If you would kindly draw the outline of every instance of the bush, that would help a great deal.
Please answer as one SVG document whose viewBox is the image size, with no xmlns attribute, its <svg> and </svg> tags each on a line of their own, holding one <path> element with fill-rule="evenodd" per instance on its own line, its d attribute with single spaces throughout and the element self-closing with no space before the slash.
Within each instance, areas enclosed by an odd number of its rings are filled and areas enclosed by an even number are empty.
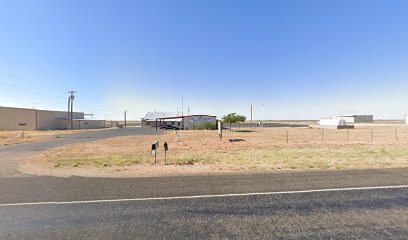
<svg viewBox="0 0 408 240">
<path fill-rule="evenodd" d="M 241 129 L 239 130 L 234 130 L 234 132 L 246 132 L 244 133 L 249 132 L 255 132 L 252 130 L 245 129 Z"/>
<path fill-rule="evenodd" d="M 216 130 L 217 128 L 217 127 L 216 123 L 206 122 L 202 122 L 204 123 L 197 124 L 193 124 L 192 128 L 194 129 L 192 130 Z"/>
</svg>

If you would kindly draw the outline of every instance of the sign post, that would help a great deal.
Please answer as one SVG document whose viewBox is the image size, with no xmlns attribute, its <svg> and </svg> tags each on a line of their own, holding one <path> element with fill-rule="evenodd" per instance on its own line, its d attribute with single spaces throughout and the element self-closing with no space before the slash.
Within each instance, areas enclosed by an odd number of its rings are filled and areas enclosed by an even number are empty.
<svg viewBox="0 0 408 240">
<path fill-rule="evenodd" d="M 220 140 L 222 140 L 222 123 L 220 120 L 218 123 L 218 132 Z"/>
<path fill-rule="evenodd" d="M 164 142 L 164 146 L 165 156 L 165 165 L 167 162 L 166 161 L 166 157 L 168 149 L 168 145 L 167 142 Z"/>
</svg>

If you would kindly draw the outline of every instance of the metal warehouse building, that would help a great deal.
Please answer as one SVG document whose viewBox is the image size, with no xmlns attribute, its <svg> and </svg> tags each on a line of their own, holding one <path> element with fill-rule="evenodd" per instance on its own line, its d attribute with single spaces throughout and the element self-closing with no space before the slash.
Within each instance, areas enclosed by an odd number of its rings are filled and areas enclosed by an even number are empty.
<svg viewBox="0 0 408 240">
<path fill-rule="evenodd" d="M 338 116 L 334 116 L 333 119 L 344 120 L 347 122 L 345 123 L 373 123 L 373 115 L 336 115 Z"/>
<path fill-rule="evenodd" d="M 145 117 L 141 119 L 141 127 L 151 127 L 155 128 L 164 125 L 170 125 L 181 129 L 188 130 L 193 129 L 193 126 L 197 126 L 206 122 L 216 124 L 217 121 L 216 116 L 208 115 L 199 115 L 179 116 L 175 113 L 169 112 L 148 112 Z"/>
<path fill-rule="evenodd" d="M 156 127 L 156 120 L 160 118 L 169 118 L 177 116 L 177 114 L 173 112 L 148 112 L 141 120 L 141 126 L 144 127 Z M 181 119 L 168 119 L 168 121 L 166 121 L 162 124 L 176 126 L 178 127 L 181 127 Z"/>
<path fill-rule="evenodd" d="M 28 131 L 41 130 L 58 130 L 67 129 L 67 112 L 61 111 L 55 111 L 32 109 L 17 108 L 5 107 L 0 107 L 0 130 L 24 130 Z M 102 128 L 107 127 L 105 120 L 92 120 L 84 119 L 84 113 L 80 112 L 73 112 L 73 129 L 85 129 Z M 117 126 L 118 122 L 113 122 L 109 121 L 109 126 Z"/>
</svg>

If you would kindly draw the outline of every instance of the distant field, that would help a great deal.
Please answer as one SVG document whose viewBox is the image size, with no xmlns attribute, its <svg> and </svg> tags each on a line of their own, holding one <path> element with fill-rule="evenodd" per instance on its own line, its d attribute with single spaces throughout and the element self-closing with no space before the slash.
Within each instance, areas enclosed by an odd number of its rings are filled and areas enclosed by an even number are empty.
<svg viewBox="0 0 408 240">
<path fill-rule="evenodd" d="M 279 123 L 298 124 L 318 124 L 319 120 L 264 120 L 264 123 Z M 398 119 L 392 120 L 394 119 L 391 119 L 387 120 L 374 120 L 373 124 L 377 123 L 382 124 L 404 124 L 405 122 L 406 121 L 402 119 Z M 253 123 L 257 123 L 261 122 L 261 120 L 253 120 Z M 246 123 L 250 123 L 251 122 L 247 120 Z"/>
<path fill-rule="evenodd" d="M 374 120 L 374 123 L 385 124 L 404 124 L 405 122 L 405 120 Z"/>
<path fill-rule="evenodd" d="M 95 131 L 98 129 L 82 129 L 80 130 L 60 130 L 38 131 L 0 131 L 0 146 L 3 145 L 8 145 L 29 142 L 33 142 L 45 140 L 53 138 L 57 138 L 64 134 L 70 134 L 88 131 Z"/>
<path fill-rule="evenodd" d="M 168 162 L 177 165 L 185 166 L 194 165 L 188 168 L 184 167 L 184 174 L 197 168 L 204 168 L 207 172 L 240 171 L 264 171 L 322 169 L 375 168 L 408 167 L 408 127 L 404 126 L 397 128 L 391 127 L 363 127 L 351 130 L 312 129 L 306 128 L 287 128 L 251 129 L 235 132 L 224 131 L 224 140 L 220 141 L 216 131 L 183 131 L 178 144 L 176 140 L 176 134 L 173 130 L 157 136 L 132 136 L 109 139 L 52 149 L 41 154 L 37 161 L 54 169 L 87 169 L 95 167 L 101 169 L 113 167 L 118 171 L 144 167 L 143 174 L 153 171 L 157 174 L 164 169 L 152 167 L 153 159 L 150 153 L 150 146 L 153 141 L 158 140 L 163 144 L 165 140 L 169 143 Z M 159 162 L 164 163 L 164 152 L 161 145 L 158 154 Z"/>
<path fill-rule="evenodd" d="M 318 120 L 265 120 L 262 122 L 266 123 L 273 123 L 290 124 L 317 124 L 318 122 Z M 258 123 L 263 121 L 259 120 L 253 120 L 252 123 Z M 252 122 L 248 120 L 244 123 L 250 123 Z"/>
</svg>

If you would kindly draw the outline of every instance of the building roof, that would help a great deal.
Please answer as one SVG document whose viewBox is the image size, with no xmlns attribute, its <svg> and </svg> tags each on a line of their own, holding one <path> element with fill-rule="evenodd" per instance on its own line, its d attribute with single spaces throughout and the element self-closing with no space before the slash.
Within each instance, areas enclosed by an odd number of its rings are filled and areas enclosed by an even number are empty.
<svg viewBox="0 0 408 240">
<path fill-rule="evenodd" d="M 142 120 L 149 121 L 156 121 L 156 119 L 161 118 L 166 118 L 177 117 L 177 114 L 173 112 L 148 112 Z"/>
<path fill-rule="evenodd" d="M 214 115 L 202 114 L 193 114 L 195 115 L 190 115 L 187 117 L 201 116 L 214 117 L 218 117 Z"/>
<path fill-rule="evenodd" d="M 0 108 L 4 108 L 14 110 L 29 110 L 33 111 L 50 112 L 67 113 L 67 111 L 55 110 L 48 110 L 33 108 L 22 108 L 14 107 L 0 106 Z M 74 114 L 83 114 L 83 112 L 78 112 L 74 111 Z"/>
<path fill-rule="evenodd" d="M 164 119 L 168 120 L 177 121 L 181 121 L 181 119 L 188 117 L 202 117 L 200 116 L 215 117 L 217 116 L 204 114 L 184 115 L 186 116 L 177 115 L 176 113 L 172 112 L 148 112 L 142 120 L 147 121 L 156 121 L 156 119 L 160 119 L 164 120 Z"/>
<path fill-rule="evenodd" d="M 364 116 L 374 116 L 371 114 L 340 114 L 342 115 L 337 115 L 334 117 L 349 117 Z"/>
</svg>

